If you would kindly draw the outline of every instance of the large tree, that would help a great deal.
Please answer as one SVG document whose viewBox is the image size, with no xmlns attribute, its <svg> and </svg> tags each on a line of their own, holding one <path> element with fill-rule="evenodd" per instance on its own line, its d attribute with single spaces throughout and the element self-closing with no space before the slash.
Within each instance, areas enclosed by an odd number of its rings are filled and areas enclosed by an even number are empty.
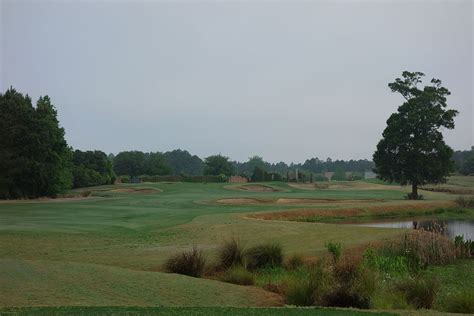
<svg viewBox="0 0 474 316">
<path fill-rule="evenodd" d="M 451 159 L 453 151 L 444 141 L 440 128 L 454 129 L 454 118 L 458 112 L 447 108 L 447 97 L 450 93 L 441 83 L 440 79 L 432 79 L 431 84 L 422 88 L 418 88 L 424 74 L 420 72 L 406 72 L 402 74 L 402 78 L 398 78 L 388 85 L 393 92 L 400 93 L 406 101 L 387 120 L 387 126 L 383 132 L 383 137 L 378 144 L 373 159 L 376 166 L 374 170 L 380 179 L 391 182 L 398 182 L 403 185 L 411 184 L 412 188 L 409 198 L 418 199 L 418 186 L 428 183 L 437 183 L 444 182 L 446 178 L 453 169 L 453 163 Z"/>
<path fill-rule="evenodd" d="M 73 184 L 74 188 L 109 184 L 113 184 L 115 181 L 115 175 L 112 169 L 112 163 L 104 152 L 98 150 L 92 151 L 85 151 L 75 150 L 73 154 Z"/>
<path fill-rule="evenodd" d="M 207 175 L 218 175 L 223 174 L 227 176 L 229 176 L 233 174 L 234 173 L 234 169 L 232 164 L 229 160 L 229 158 L 221 155 L 215 155 L 205 158 L 204 165 L 204 174 Z"/>
<path fill-rule="evenodd" d="M 186 150 L 177 149 L 177 150 L 170 151 L 163 154 L 167 164 L 170 166 L 174 175 L 179 175 L 183 173 L 187 175 L 203 175 L 203 162 L 197 155 L 192 155 Z"/>
<path fill-rule="evenodd" d="M 0 198 L 11 198 L 49 196 L 54 196 L 71 187 L 72 182 L 71 163 L 71 151 L 64 138 L 64 129 L 60 127 L 57 118 L 57 113 L 48 96 L 39 98 L 36 107 L 32 106 L 31 99 L 11 88 L 0 96 Z"/>
</svg>

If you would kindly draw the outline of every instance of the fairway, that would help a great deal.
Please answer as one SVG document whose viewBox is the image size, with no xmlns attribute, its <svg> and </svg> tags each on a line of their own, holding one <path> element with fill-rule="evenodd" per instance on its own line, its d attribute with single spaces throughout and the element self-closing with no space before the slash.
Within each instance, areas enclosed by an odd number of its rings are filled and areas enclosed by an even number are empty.
<svg viewBox="0 0 474 316">
<path fill-rule="evenodd" d="M 0 274 L 1 306 L 244 306 L 280 306 L 283 302 L 278 295 L 256 287 L 244 287 L 207 279 L 199 279 L 163 272 L 162 264 L 171 255 L 195 245 L 205 250 L 212 262 L 215 250 L 224 239 L 236 237 L 249 246 L 265 241 L 282 243 L 285 254 L 297 253 L 312 257 L 322 256 L 327 241 L 339 241 L 347 248 L 391 238 L 400 234 L 401 230 L 347 225 L 276 220 L 265 220 L 251 217 L 257 213 L 297 212 L 310 209 L 333 214 L 346 206 L 373 207 L 384 205 L 404 205 L 405 190 L 400 187 L 361 182 L 345 182 L 334 188 L 309 190 L 281 183 L 271 184 L 274 189 L 261 192 L 236 190 L 225 184 L 153 183 L 134 185 L 120 185 L 89 188 L 93 194 L 86 198 L 27 201 L 5 201 L 0 203 Z M 435 192 L 425 192 L 429 200 L 409 203 L 445 202 L 454 199 L 454 195 Z M 230 199 L 299 201 L 296 203 L 218 203 L 224 199 Z M 325 203 L 313 203 L 322 199 Z"/>
</svg>

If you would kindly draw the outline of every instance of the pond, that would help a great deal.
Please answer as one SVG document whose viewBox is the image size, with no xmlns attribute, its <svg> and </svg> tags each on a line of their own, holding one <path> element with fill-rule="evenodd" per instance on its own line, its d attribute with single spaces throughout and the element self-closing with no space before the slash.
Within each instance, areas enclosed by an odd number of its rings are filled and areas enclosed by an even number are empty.
<svg viewBox="0 0 474 316">
<path fill-rule="evenodd" d="M 459 235 L 463 235 L 465 240 L 468 239 L 474 240 L 474 220 L 446 220 L 424 219 L 394 219 L 392 220 L 386 220 L 375 222 L 365 223 L 361 224 L 357 224 L 357 226 L 375 227 L 390 228 L 397 228 L 414 229 L 415 227 L 419 229 L 422 228 L 425 230 L 431 230 L 435 227 L 443 227 L 445 232 L 449 237 L 454 239 L 455 236 Z"/>
</svg>

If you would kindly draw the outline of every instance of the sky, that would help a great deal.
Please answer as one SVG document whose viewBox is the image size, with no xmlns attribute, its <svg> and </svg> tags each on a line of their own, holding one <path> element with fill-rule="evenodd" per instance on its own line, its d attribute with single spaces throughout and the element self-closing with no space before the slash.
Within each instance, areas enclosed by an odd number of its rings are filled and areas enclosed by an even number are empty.
<svg viewBox="0 0 474 316">
<path fill-rule="evenodd" d="M 448 100 L 449 107 L 459 110 L 455 130 L 444 132 L 446 142 L 456 150 L 470 149 L 474 141 L 473 22 L 474 10 L 472 1 L 317 1 L 309 2 L 279 1 L 175 1 L 26 1 L 0 0 L 0 87 L 3 92 L 11 86 L 36 100 L 41 95 L 49 95 L 57 109 L 60 122 L 66 131 L 66 140 L 74 149 L 99 149 L 111 154 L 125 150 L 164 151 L 180 148 L 202 157 L 221 153 L 241 162 L 256 154 L 268 161 L 302 162 L 311 157 L 342 159 L 371 159 L 388 117 L 404 102 L 402 97 L 391 92 L 387 85 L 405 70 L 425 72 L 427 85 L 432 77 L 439 78 L 452 93 Z"/>
</svg>

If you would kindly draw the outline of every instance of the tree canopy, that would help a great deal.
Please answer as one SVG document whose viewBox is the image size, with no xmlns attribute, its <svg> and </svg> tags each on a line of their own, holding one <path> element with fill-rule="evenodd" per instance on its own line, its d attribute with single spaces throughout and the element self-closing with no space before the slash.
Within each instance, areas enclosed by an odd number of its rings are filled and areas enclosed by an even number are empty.
<svg viewBox="0 0 474 316">
<path fill-rule="evenodd" d="M 64 138 L 65 132 L 59 125 L 56 110 L 48 96 L 40 97 L 34 108 L 30 98 L 11 88 L 0 96 L 0 145 L 0 198 L 21 198 L 26 197 L 31 198 L 43 196 L 55 196 L 72 186 L 71 161 L 71 151 Z"/>
<path fill-rule="evenodd" d="M 166 175 L 171 174 L 171 168 L 168 166 L 162 153 L 156 152 L 144 153 L 140 151 L 126 151 L 118 153 L 113 159 L 114 172 L 118 175 L 128 175 L 132 177 L 135 177 L 139 175 Z"/>
<path fill-rule="evenodd" d="M 219 154 L 220 155 L 213 155 L 206 158 L 205 157 L 204 166 L 204 175 L 219 175 L 224 174 L 222 175 L 230 176 L 234 173 L 234 169 L 232 163 L 230 162 L 228 157 L 223 156 Z"/>
<path fill-rule="evenodd" d="M 186 174 L 187 175 L 203 175 L 203 162 L 197 155 L 192 155 L 186 150 L 177 149 L 177 150 L 170 151 L 163 154 L 166 162 L 171 168 L 174 175 Z"/>
<path fill-rule="evenodd" d="M 374 170 L 380 179 L 391 182 L 398 182 L 403 185 L 412 184 L 412 192 L 408 197 L 418 199 L 417 187 L 421 184 L 443 182 L 453 168 L 453 163 L 451 159 L 453 152 L 451 148 L 445 144 L 440 128 L 454 129 L 454 118 L 458 112 L 447 108 L 447 97 L 450 93 L 441 83 L 440 79 L 432 79 L 431 84 L 422 89 L 418 88 L 424 74 L 420 72 L 403 72 L 402 77 L 389 84 L 391 91 L 400 93 L 406 101 L 399 107 L 397 112 L 392 114 L 387 121 L 387 126 L 383 132 L 383 137 L 378 144 L 373 159 L 376 166 Z"/>
<path fill-rule="evenodd" d="M 115 174 L 112 169 L 112 163 L 104 152 L 96 150 L 97 151 L 85 151 L 75 150 L 73 154 L 73 184 L 74 188 L 93 186 L 111 184 L 115 183 Z"/>
</svg>

